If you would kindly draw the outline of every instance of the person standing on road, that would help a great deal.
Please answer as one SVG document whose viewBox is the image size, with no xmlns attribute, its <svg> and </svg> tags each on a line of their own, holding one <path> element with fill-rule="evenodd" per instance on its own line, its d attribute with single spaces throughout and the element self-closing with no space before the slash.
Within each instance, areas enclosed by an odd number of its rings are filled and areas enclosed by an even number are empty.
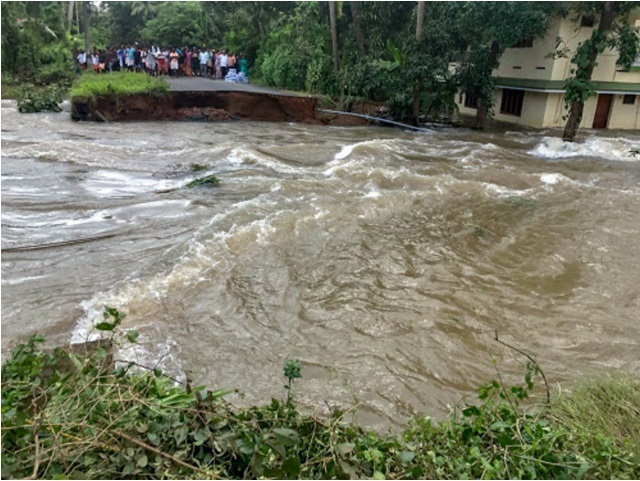
<svg viewBox="0 0 640 481">
<path fill-rule="evenodd" d="M 228 68 L 228 56 L 226 52 L 226 50 L 223 50 L 220 57 L 220 65 L 222 78 L 223 80 L 226 76 Z"/>
<path fill-rule="evenodd" d="M 126 48 L 126 57 L 125 62 L 128 69 L 128 70 L 133 71 L 135 63 L 134 60 L 135 49 L 134 47 L 130 45 L 130 46 Z"/>
<path fill-rule="evenodd" d="M 124 45 L 120 45 L 122 46 L 116 51 L 117 61 L 118 59 L 119 69 L 120 71 L 124 69 L 126 53 Z"/>
<path fill-rule="evenodd" d="M 237 72 L 236 56 L 234 52 L 233 52 L 229 55 L 228 62 L 228 71 L 231 71 L 229 70 L 233 69 Z"/>
<path fill-rule="evenodd" d="M 199 51 L 195 46 L 192 50 L 191 64 L 191 68 L 193 76 L 197 76 L 199 73 Z"/>
<path fill-rule="evenodd" d="M 184 70 L 185 76 L 190 77 L 192 76 L 192 53 L 191 49 L 187 48 L 185 48 L 185 52 Z"/>
<path fill-rule="evenodd" d="M 81 71 L 85 70 L 87 67 L 87 55 L 84 50 L 80 50 L 80 52 L 77 57 L 78 65 Z"/>
<path fill-rule="evenodd" d="M 173 76 L 178 76 L 179 62 L 179 55 L 173 47 L 169 55 L 170 63 L 170 75 Z"/>
<path fill-rule="evenodd" d="M 221 60 L 221 52 L 219 51 L 215 53 L 215 78 L 219 80 L 220 79 L 222 79 L 221 66 L 220 62 Z"/>
<path fill-rule="evenodd" d="M 198 56 L 200 65 L 200 76 L 202 77 L 206 77 L 207 75 L 207 64 L 209 59 L 209 55 L 206 49 L 202 49 L 199 54 Z"/>
<path fill-rule="evenodd" d="M 240 72 L 241 72 L 246 76 L 248 76 L 248 62 L 243 52 L 240 52 L 240 57 L 238 61 Z"/>
<path fill-rule="evenodd" d="M 149 50 L 148 52 L 147 50 L 146 63 L 147 69 L 150 75 L 155 76 L 156 74 L 157 63 L 155 53 L 154 55 L 153 51 Z"/>
</svg>

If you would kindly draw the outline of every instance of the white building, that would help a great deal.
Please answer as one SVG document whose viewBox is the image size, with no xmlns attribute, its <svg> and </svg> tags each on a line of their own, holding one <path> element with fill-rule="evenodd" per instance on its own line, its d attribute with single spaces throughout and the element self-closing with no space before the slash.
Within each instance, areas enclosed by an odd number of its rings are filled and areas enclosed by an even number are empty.
<svg viewBox="0 0 640 481">
<path fill-rule="evenodd" d="M 545 36 L 527 44 L 507 49 L 501 58 L 500 66 L 493 72 L 498 88 L 495 93 L 495 120 L 540 128 L 564 126 L 567 110 L 564 106 L 564 86 L 570 75 L 570 69 L 576 67 L 569 62 L 579 44 L 587 40 L 598 26 L 598 19 L 583 18 L 577 21 L 571 18 L 555 19 Z M 625 71 L 616 66 L 618 51 L 607 50 L 598 56 L 592 79 L 597 93 L 585 102 L 583 117 L 580 128 L 640 129 L 640 54 L 629 71 Z M 456 99 L 461 115 L 476 115 L 475 100 L 460 91 Z M 640 9 L 634 9 L 628 19 L 631 25 L 640 28 Z M 551 58 L 550 54 L 556 51 L 558 40 L 561 48 L 567 48 L 566 58 Z"/>
</svg>

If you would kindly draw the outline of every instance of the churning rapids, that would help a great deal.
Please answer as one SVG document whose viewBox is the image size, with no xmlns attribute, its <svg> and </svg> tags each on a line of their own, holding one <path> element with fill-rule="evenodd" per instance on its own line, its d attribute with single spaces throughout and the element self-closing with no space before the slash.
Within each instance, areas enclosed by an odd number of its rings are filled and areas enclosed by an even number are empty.
<svg viewBox="0 0 640 481">
<path fill-rule="evenodd" d="M 578 144 L 563 144 L 558 132 L 520 131 L 478 133 L 458 128 L 419 134 L 384 128 L 348 128 L 266 123 L 72 123 L 68 113 L 20 115 L 11 101 L 2 101 L 2 350 L 5 355 L 15 341 L 40 331 L 55 343 L 78 342 L 96 335 L 92 328 L 108 304 L 127 314 L 123 327 L 140 331 L 140 344 L 117 355 L 188 375 L 198 384 L 243 391 L 228 398 L 237 404 L 262 403 L 283 395 L 282 362 L 289 357 L 301 359 L 304 378 L 295 384 L 297 398 L 306 408 L 325 413 L 330 407 L 349 407 L 356 401 L 358 422 L 379 429 L 403 424 L 411 414 L 439 416 L 495 373 L 491 358 L 496 357 L 505 376 L 520 377 L 524 370 L 512 354 L 492 340 L 496 328 L 504 340 L 536 354 L 552 383 L 569 381 L 581 375 L 617 368 L 640 375 L 640 158 L 630 152 L 640 146 L 639 132 L 586 132 Z M 184 188 L 188 182 L 207 173 L 222 179 L 219 188 Z M 194 173 L 192 163 L 206 168 Z"/>
</svg>

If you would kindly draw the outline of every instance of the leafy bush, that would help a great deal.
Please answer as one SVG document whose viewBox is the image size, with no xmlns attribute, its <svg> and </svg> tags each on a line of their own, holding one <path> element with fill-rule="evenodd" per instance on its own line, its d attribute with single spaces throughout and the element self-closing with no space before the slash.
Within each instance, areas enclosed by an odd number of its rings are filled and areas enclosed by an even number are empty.
<svg viewBox="0 0 640 481">
<path fill-rule="evenodd" d="M 40 51 L 41 61 L 39 68 L 35 71 L 34 82 L 44 85 L 55 84 L 70 86 L 75 76 L 71 56 L 68 45 L 60 43 L 53 43 L 42 47 Z"/>
<path fill-rule="evenodd" d="M 63 99 L 62 89 L 56 85 L 52 85 L 47 87 L 36 87 L 30 84 L 27 84 L 20 88 L 18 95 L 17 102 L 19 112 L 24 113 L 34 113 L 47 111 L 56 112 L 62 111 L 59 105 Z"/>
<path fill-rule="evenodd" d="M 537 364 L 529 365 L 522 385 L 508 387 L 495 380 L 479 388 L 478 403 L 464 405 L 445 422 L 434 424 L 428 417 L 415 419 L 400 437 L 379 436 L 344 420 L 349 411 L 335 411 L 327 420 L 299 413 L 290 399 L 283 403 L 274 399 L 266 406 L 235 409 L 223 400 L 227 391 L 208 391 L 203 387 L 181 386 L 157 370 L 130 363 L 113 367 L 108 349 L 101 345 L 85 358 L 58 349 L 47 355 L 38 348 L 43 339 L 36 337 L 18 347 L 2 367 L 2 478 L 107 479 L 184 479 L 188 478 L 227 479 L 267 478 L 308 479 L 364 478 L 391 479 L 545 478 L 549 479 L 608 478 L 632 478 L 638 475 L 639 457 L 616 433 L 573 418 L 559 414 L 563 411 L 539 406 L 537 414 L 526 413 L 521 405 L 532 393 Z M 583 393 L 604 401 L 610 388 L 615 399 L 594 403 L 588 416 L 605 421 L 609 413 L 599 410 L 623 407 L 614 429 L 638 426 L 640 383 L 628 380 L 622 389 L 615 384 L 593 385 Z M 120 336 L 117 331 L 123 317 L 116 309 L 108 309 L 98 329 L 111 333 L 111 342 L 137 341 L 135 330 Z M 291 359 L 283 366 L 289 394 L 294 380 L 302 375 L 300 362 Z"/>
<path fill-rule="evenodd" d="M 262 58 L 261 69 L 262 79 L 268 84 L 275 87 L 299 91 L 304 90 L 305 86 L 305 75 L 308 59 L 297 50 L 284 45 Z"/>
<path fill-rule="evenodd" d="M 190 182 L 186 185 L 187 188 L 191 188 L 199 186 L 215 186 L 219 184 L 220 180 L 214 175 L 209 175 L 194 180 Z M 205 170 L 203 169 L 197 169 L 200 170 Z"/>
</svg>

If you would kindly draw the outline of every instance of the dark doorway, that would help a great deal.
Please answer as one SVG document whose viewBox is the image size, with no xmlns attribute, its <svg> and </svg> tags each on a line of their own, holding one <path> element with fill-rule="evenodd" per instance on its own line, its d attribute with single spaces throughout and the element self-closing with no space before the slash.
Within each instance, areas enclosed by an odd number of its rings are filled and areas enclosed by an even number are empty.
<svg viewBox="0 0 640 481">
<path fill-rule="evenodd" d="M 610 110 L 612 102 L 613 96 L 612 94 L 599 94 L 598 97 L 596 110 L 593 124 L 593 128 L 606 128 L 607 126 Z"/>
</svg>

